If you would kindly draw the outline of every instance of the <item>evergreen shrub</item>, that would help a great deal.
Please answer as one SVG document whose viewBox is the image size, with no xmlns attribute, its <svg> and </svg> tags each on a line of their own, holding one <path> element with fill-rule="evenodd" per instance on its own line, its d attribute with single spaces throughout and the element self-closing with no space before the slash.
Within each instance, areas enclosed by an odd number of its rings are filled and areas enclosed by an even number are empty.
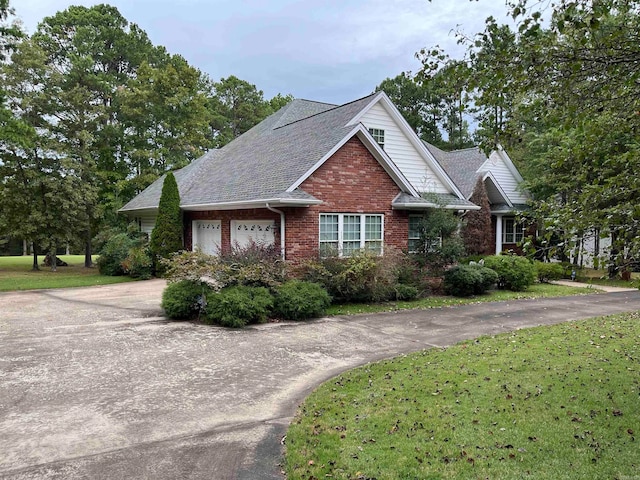
<svg viewBox="0 0 640 480">
<path fill-rule="evenodd" d="M 320 285 L 316 283 L 307 282 L 296 280 L 290 280 L 276 288 L 274 312 L 278 317 L 290 320 L 302 320 L 310 318 L 318 317 L 324 314 L 331 302 L 331 298 L 325 289 Z"/>
<path fill-rule="evenodd" d="M 484 262 L 485 266 L 495 271 L 498 275 L 498 288 L 515 291 L 522 291 L 535 282 L 536 276 L 536 270 L 534 265 L 531 261 L 524 257 L 513 255 L 494 255 L 485 257 Z"/>
<path fill-rule="evenodd" d="M 417 298 L 419 294 L 418 288 L 412 285 L 409 285 L 400 283 L 394 286 L 395 299 L 399 301 L 404 301 L 413 300 Z"/>
<path fill-rule="evenodd" d="M 465 265 L 457 265 L 448 270 L 444 274 L 444 285 L 446 293 L 455 296 L 461 297 L 470 296 L 475 294 L 482 289 L 483 281 L 483 276 L 475 266 Z"/>
<path fill-rule="evenodd" d="M 564 278 L 565 274 L 565 269 L 562 264 L 558 263 L 551 263 L 536 261 L 535 264 L 536 271 L 537 273 L 538 281 L 542 283 L 547 283 L 552 280 L 556 280 Z"/>
<path fill-rule="evenodd" d="M 233 328 L 241 328 L 250 323 L 265 323 L 273 307 L 274 299 L 269 290 L 263 287 L 234 286 L 224 288 L 218 292 L 210 292 L 206 297 L 205 317 L 207 322 Z"/>
<path fill-rule="evenodd" d="M 182 215 L 180 208 L 180 199 L 178 187 L 174 176 L 170 171 L 164 179 L 163 186 L 158 208 L 158 215 L 156 220 L 156 224 L 152 232 L 149 245 L 156 272 L 159 275 L 163 273 L 163 265 L 159 260 L 168 258 L 172 254 L 183 249 L 182 236 L 183 232 Z"/>
<path fill-rule="evenodd" d="M 169 284 L 163 292 L 161 305 L 168 317 L 174 319 L 193 319 L 199 315 L 204 305 L 204 300 L 211 289 L 201 282 L 187 280 L 183 280 Z"/>
</svg>

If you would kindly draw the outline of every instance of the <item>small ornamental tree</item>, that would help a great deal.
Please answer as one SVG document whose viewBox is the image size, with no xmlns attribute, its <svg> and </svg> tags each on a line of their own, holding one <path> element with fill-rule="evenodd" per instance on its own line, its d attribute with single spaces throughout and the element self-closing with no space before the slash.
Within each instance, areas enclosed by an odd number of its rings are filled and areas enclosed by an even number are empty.
<svg viewBox="0 0 640 480">
<path fill-rule="evenodd" d="M 484 182 L 480 177 L 476 184 L 472 195 L 469 200 L 482 208 L 480 210 L 468 211 L 465 216 L 465 225 L 462 231 L 462 236 L 466 251 L 468 255 L 490 255 L 494 253 L 493 248 L 493 244 L 491 217 L 489 202 Z"/>
<path fill-rule="evenodd" d="M 179 251 L 183 249 L 182 236 L 183 229 L 182 220 L 182 215 L 180 209 L 180 197 L 176 181 L 173 174 L 170 171 L 166 176 L 163 185 L 158 211 L 158 215 L 155 227 L 152 232 L 150 240 L 150 249 L 152 256 L 156 273 L 162 273 L 162 268 L 159 260 L 163 258 L 168 258 L 171 254 Z"/>
</svg>

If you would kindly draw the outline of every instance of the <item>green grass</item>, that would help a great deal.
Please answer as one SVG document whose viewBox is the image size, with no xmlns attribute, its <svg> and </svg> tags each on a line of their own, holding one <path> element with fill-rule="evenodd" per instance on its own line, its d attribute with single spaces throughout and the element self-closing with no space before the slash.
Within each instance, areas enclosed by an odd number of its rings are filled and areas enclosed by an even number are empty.
<svg viewBox="0 0 640 480">
<path fill-rule="evenodd" d="M 638 449 L 640 430 L 640 314 L 636 313 L 535 328 L 469 341 L 444 349 L 432 349 L 355 369 L 337 377 L 318 388 L 301 406 L 287 434 L 285 467 L 288 479 L 518 479 L 637 478 L 640 468 Z"/>
<path fill-rule="evenodd" d="M 41 271 L 31 271 L 33 258 L 29 256 L 0 256 L 0 291 L 7 291 L 41 289 L 75 287 L 120 283 L 130 281 L 130 277 L 112 277 L 100 275 L 97 268 L 84 269 L 84 255 L 61 255 L 60 258 L 70 265 L 66 267 L 58 267 L 56 272 L 52 272 L 49 267 L 40 266 Z M 45 256 L 39 256 L 39 262 L 43 261 Z"/>
<path fill-rule="evenodd" d="M 327 311 L 327 315 L 349 315 L 367 313 L 372 313 L 411 309 L 422 309 L 487 302 L 563 296 L 599 293 L 591 289 L 545 284 L 534 284 L 523 292 L 514 292 L 502 290 L 494 290 L 482 295 L 465 298 L 460 298 L 448 296 L 431 296 L 421 299 L 410 301 L 387 302 L 378 304 L 335 304 L 330 306 Z"/>
</svg>

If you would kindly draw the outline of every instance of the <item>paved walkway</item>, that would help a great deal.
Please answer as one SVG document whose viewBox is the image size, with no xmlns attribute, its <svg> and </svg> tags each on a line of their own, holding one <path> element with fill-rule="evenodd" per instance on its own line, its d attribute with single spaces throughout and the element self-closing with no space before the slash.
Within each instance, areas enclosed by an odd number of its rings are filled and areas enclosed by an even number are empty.
<svg viewBox="0 0 640 480">
<path fill-rule="evenodd" d="M 299 403 L 321 382 L 345 370 L 368 362 L 426 348 L 450 345 L 466 338 L 606 314 L 640 310 L 640 290 L 560 298 L 470 305 L 461 307 L 324 319 L 308 323 L 268 324 L 237 331 L 185 322 L 172 322 L 162 318 L 158 303 L 164 283 L 156 280 L 101 287 L 0 294 L 0 478 L 11 479 L 283 479 L 278 465 L 282 452 L 280 441 Z"/>
<path fill-rule="evenodd" d="M 616 292 L 633 291 L 638 290 L 637 288 L 632 286 L 626 287 L 611 286 L 585 283 L 576 282 L 569 280 L 556 280 L 556 281 L 549 282 L 553 284 L 574 287 L 590 288 L 593 289 L 611 293 L 612 292 Z"/>
</svg>

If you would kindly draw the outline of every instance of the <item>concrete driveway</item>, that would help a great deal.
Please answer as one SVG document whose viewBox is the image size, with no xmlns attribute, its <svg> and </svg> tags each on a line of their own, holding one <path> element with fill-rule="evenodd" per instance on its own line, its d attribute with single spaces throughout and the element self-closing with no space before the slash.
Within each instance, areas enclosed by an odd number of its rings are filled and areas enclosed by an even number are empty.
<svg viewBox="0 0 640 480">
<path fill-rule="evenodd" d="M 282 479 L 279 463 L 282 451 L 280 441 L 298 405 L 315 386 L 339 372 L 370 361 L 435 346 L 445 346 L 472 337 L 605 314 L 640 310 L 640 290 L 565 298 L 472 305 L 463 307 L 325 319 L 307 323 L 267 324 L 239 331 L 163 319 L 159 304 L 164 282 L 154 280 L 99 287 L 0 294 L 0 478 L 15 479 L 45 478 L 68 479 Z"/>
</svg>

